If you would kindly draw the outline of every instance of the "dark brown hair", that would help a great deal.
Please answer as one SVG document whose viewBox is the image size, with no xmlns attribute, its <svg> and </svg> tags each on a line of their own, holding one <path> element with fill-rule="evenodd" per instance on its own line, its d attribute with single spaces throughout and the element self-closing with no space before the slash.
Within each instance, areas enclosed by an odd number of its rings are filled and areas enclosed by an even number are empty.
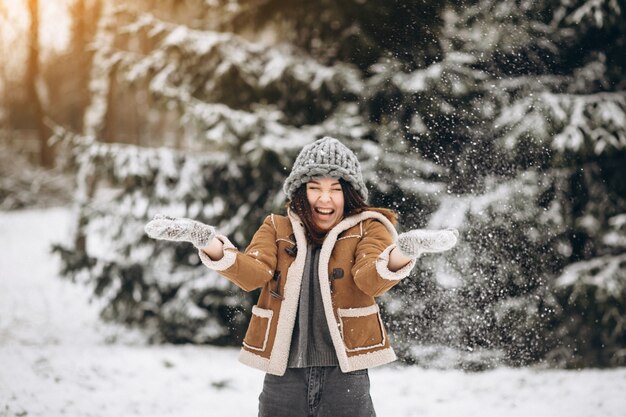
<svg viewBox="0 0 626 417">
<path fill-rule="evenodd" d="M 309 242 L 321 245 L 328 231 L 324 231 L 317 227 L 313 221 L 312 216 L 311 208 L 309 204 L 306 192 L 306 184 L 302 184 L 294 193 L 292 198 L 287 204 L 288 208 L 294 211 L 300 218 L 304 224 L 307 237 Z M 344 208 L 343 217 L 347 217 L 353 215 L 366 211 L 373 211 L 383 214 L 394 226 L 397 222 L 397 214 L 391 209 L 370 207 L 363 199 L 350 183 L 340 178 L 339 181 L 341 185 L 344 198 Z"/>
</svg>

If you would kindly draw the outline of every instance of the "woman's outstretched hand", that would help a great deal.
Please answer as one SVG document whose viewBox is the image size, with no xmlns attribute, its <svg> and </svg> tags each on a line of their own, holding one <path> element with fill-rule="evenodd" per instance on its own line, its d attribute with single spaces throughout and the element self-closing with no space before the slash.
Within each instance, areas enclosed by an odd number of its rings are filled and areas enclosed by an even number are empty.
<svg viewBox="0 0 626 417">
<path fill-rule="evenodd" d="M 197 221 L 186 218 L 177 218 L 166 216 L 162 214 L 157 214 L 151 221 L 147 223 L 144 229 L 147 235 L 152 238 L 173 241 L 184 241 L 191 242 L 196 248 L 203 248 L 209 246 L 216 234 L 214 227 Z"/>
<path fill-rule="evenodd" d="M 456 229 L 437 230 L 415 229 L 401 234 L 398 237 L 397 246 L 402 254 L 409 258 L 416 258 L 423 253 L 432 252 L 440 252 L 448 250 L 455 246 L 457 242 L 459 234 Z"/>
</svg>

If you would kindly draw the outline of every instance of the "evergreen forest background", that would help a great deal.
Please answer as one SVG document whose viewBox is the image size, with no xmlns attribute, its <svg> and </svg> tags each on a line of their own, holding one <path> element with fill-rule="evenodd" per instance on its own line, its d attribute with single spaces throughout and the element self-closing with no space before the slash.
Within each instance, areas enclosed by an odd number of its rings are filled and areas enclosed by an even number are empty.
<svg viewBox="0 0 626 417">
<path fill-rule="evenodd" d="M 30 22 L 19 46 L 3 41 L 0 47 L 0 207 L 5 210 L 41 205 L 72 204 L 75 215 L 71 243 L 54 245 L 65 277 L 87 286 L 107 302 L 102 317 L 145 329 L 154 342 L 239 345 L 257 293 L 244 293 L 202 265 L 192 245 L 158 242 L 145 237 L 142 226 L 158 212 L 189 217 L 214 225 L 243 249 L 268 212 L 284 213 L 283 183 L 300 148 L 326 134 L 339 138 L 356 152 L 362 163 L 372 205 L 390 207 L 400 213 L 399 229 L 457 227 L 462 237 L 458 246 L 443 256 L 424 256 L 410 276 L 379 301 L 402 360 L 426 366 L 455 366 L 478 371 L 496 365 L 542 364 L 555 367 L 626 366 L 626 3 L 622 0 L 457 1 L 303 0 L 67 0 L 72 32 L 66 49 L 49 54 L 40 48 L 38 0 L 21 2 Z M 8 34 L 11 2 L 0 2 L 0 34 Z"/>
</svg>

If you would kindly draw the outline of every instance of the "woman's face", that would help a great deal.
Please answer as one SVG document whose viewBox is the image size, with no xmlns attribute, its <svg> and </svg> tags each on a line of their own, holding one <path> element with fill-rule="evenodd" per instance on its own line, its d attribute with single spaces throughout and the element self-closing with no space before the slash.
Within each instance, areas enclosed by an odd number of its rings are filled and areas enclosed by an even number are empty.
<svg viewBox="0 0 626 417">
<path fill-rule="evenodd" d="M 327 231 L 340 221 L 343 215 L 344 207 L 344 198 L 342 188 L 340 182 L 336 179 L 328 177 L 311 179 L 306 185 L 307 198 L 310 206 L 314 223 L 323 231 Z"/>
</svg>

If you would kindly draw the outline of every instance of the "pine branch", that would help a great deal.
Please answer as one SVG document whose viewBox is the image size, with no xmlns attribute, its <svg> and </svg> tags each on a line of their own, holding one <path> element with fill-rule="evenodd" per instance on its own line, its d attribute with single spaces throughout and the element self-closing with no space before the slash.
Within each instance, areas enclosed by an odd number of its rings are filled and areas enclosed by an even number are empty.
<svg viewBox="0 0 626 417">
<path fill-rule="evenodd" d="M 545 143 L 552 149 L 559 153 L 572 152 L 600 155 L 626 149 L 626 92 L 600 93 L 582 95 L 543 93 L 522 98 L 503 110 L 495 121 L 494 127 L 504 133 L 499 141 L 508 148 L 516 148 L 522 139 L 529 137 L 541 143 Z"/>
<path fill-rule="evenodd" d="M 233 34 L 193 30 L 184 26 L 165 23 L 145 13 L 134 21 L 100 40 L 99 53 L 95 58 L 96 66 L 92 88 L 94 99 L 87 118 L 92 134 L 96 134 L 106 114 L 106 98 L 113 81 L 129 85 L 146 85 L 154 100 L 164 104 L 173 103 L 190 119 L 202 122 L 201 130 L 225 123 L 226 141 L 232 140 L 238 133 L 234 127 L 239 126 L 244 132 L 251 126 L 267 125 L 265 130 L 275 132 L 283 128 L 276 123 L 287 125 L 302 125 L 315 120 L 303 118 L 304 110 L 311 112 L 311 103 L 316 103 L 314 111 L 327 116 L 336 110 L 338 99 L 354 100 L 364 90 L 358 71 L 346 65 L 324 66 L 288 47 L 269 47 L 249 42 Z M 121 36 L 149 39 L 155 45 L 145 52 L 114 50 L 113 46 Z M 293 95 L 292 91 L 299 91 L 299 95 Z"/>
</svg>

